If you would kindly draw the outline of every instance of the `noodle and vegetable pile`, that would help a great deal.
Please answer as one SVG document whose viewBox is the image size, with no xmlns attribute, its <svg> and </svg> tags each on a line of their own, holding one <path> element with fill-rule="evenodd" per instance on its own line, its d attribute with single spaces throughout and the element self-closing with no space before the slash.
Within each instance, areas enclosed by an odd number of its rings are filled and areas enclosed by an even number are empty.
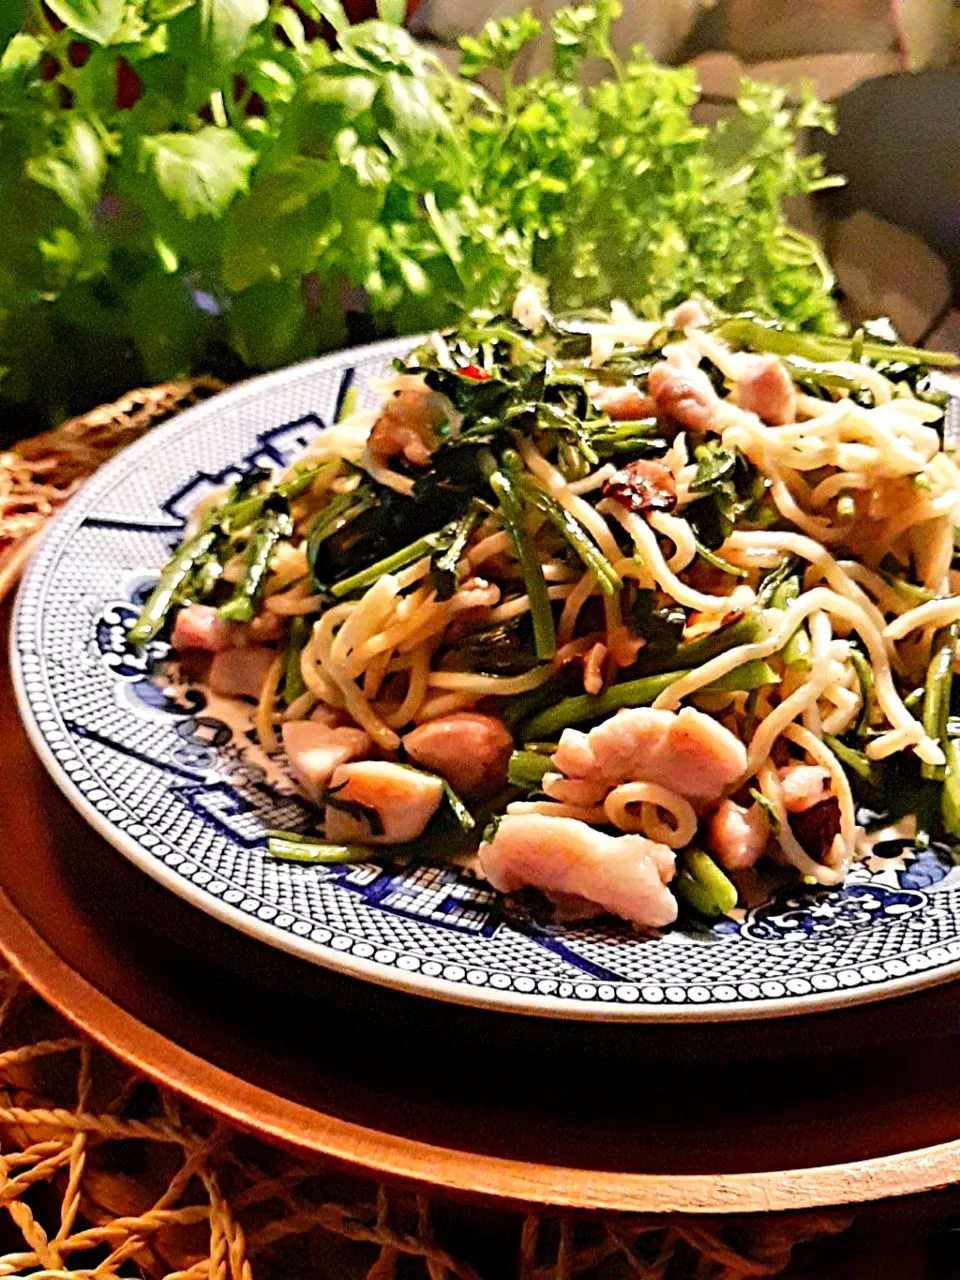
<svg viewBox="0 0 960 1280">
<path fill-rule="evenodd" d="M 609 312 L 553 318 L 533 288 L 522 289 L 509 316 L 472 315 L 457 331 L 434 335 L 398 367 L 378 411 L 346 411 L 282 474 L 255 471 L 201 503 L 130 634 L 138 645 L 165 635 L 185 660 L 208 654 L 205 678 L 214 693 L 256 699 L 255 730 L 262 751 L 283 754 L 303 793 L 320 811 L 316 834 L 270 833 L 271 855 L 313 863 L 444 855 L 476 848 L 479 871 L 499 891 L 539 890 L 566 915 L 612 913 L 643 927 L 665 927 L 683 910 L 710 918 L 733 910 L 760 864 L 832 886 L 871 850 L 872 830 L 893 827 L 919 844 L 960 837 L 960 684 L 953 681 L 960 628 L 960 576 L 954 565 L 960 474 L 944 430 L 946 400 L 929 371 L 954 359 L 900 345 L 882 322 L 846 338 L 803 335 L 749 315 L 724 315 L 695 298 L 654 323 L 614 303 Z"/>
</svg>

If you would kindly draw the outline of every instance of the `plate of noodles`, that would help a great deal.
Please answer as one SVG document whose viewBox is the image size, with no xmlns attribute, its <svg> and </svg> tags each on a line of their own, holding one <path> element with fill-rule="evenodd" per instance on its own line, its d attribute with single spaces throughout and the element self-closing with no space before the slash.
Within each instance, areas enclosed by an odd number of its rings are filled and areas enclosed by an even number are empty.
<svg viewBox="0 0 960 1280">
<path fill-rule="evenodd" d="M 424 995 L 557 1017 L 662 1020 L 773 1016 L 888 996 L 960 974 L 960 680 L 954 679 L 960 616 L 956 542 L 960 499 L 948 357 L 903 346 L 882 322 L 843 338 L 799 334 L 752 315 L 724 315 L 697 298 L 652 321 L 616 303 L 607 311 L 554 317 L 529 287 L 504 315 L 471 315 L 456 330 L 344 352 L 244 384 L 155 431 L 102 469 L 50 527 L 29 567 L 18 601 L 12 638 L 17 695 L 33 743 L 59 786 L 109 842 L 176 893 L 245 932 L 321 965 Z"/>
</svg>

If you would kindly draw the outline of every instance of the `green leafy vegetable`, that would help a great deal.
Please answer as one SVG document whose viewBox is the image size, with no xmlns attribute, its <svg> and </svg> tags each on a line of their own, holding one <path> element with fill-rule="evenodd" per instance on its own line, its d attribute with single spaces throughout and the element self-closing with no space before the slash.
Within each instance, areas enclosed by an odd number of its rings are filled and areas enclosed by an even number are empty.
<svg viewBox="0 0 960 1280">
<path fill-rule="evenodd" d="M 757 803 L 767 816 L 770 827 L 774 832 L 778 832 L 780 825 L 779 815 L 775 806 L 757 788 L 749 788 L 749 793 L 753 800 Z"/>
<path fill-rule="evenodd" d="M 720 442 L 712 441 L 695 448 L 697 467 L 689 492 L 696 497 L 685 509 L 684 515 L 697 534 L 698 541 L 708 550 L 716 550 L 737 525 L 742 525 L 744 516 L 756 507 L 763 493 L 763 480 L 761 474 L 748 461 L 738 449 L 726 449 Z"/>
<path fill-rule="evenodd" d="M 459 520 L 453 522 L 430 540 L 432 546 L 430 578 L 439 601 L 448 600 L 459 588 L 460 583 L 458 566 L 470 535 L 484 513 L 484 506 L 476 500 Z"/>
<path fill-rule="evenodd" d="M 299 833 L 275 830 L 269 832 L 267 845 L 270 856 L 285 861 L 322 865 L 366 862 L 375 858 L 386 859 L 392 855 L 389 847 L 356 844 L 352 845 L 332 844 L 318 837 L 313 837 Z"/>
<path fill-rule="evenodd" d="M 942 820 L 947 833 L 956 839 L 960 839 L 960 739 L 950 738 L 945 745 L 946 767 L 941 799 Z"/>
<path fill-rule="evenodd" d="M 455 819 L 461 831 L 465 833 L 472 831 L 476 826 L 476 821 L 464 803 L 446 780 L 441 780 L 443 784 L 443 790 L 444 798 Z"/>
<path fill-rule="evenodd" d="M 165 624 L 174 606 L 180 602 L 180 593 L 194 572 L 210 553 L 217 536 L 216 528 L 204 528 L 191 538 L 183 542 L 165 566 L 156 585 L 129 633 L 129 641 L 135 645 L 142 645 L 157 636 Z"/>
<path fill-rule="evenodd" d="M 166 133 L 146 137 L 141 140 L 142 169 L 153 174 L 161 194 L 172 203 L 188 221 L 203 216 L 220 217 L 235 198 L 247 189 L 249 173 L 256 159 L 255 153 L 235 131 L 208 126 L 194 134 Z"/>
<path fill-rule="evenodd" d="M 927 675 L 922 718 L 925 734 L 943 747 L 947 738 L 951 691 L 953 682 L 953 666 L 957 647 L 958 627 L 955 623 L 939 632 L 935 638 Z M 921 772 L 924 779 L 943 780 L 945 775 L 944 766 L 923 764 Z"/>
<path fill-rule="evenodd" d="M 460 71 L 466 78 L 474 78 L 484 70 L 495 69 L 504 72 L 509 71 L 520 51 L 541 33 L 541 24 L 528 9 L 514 17 L 509 16 L 499 20 L 489 20 L 477 37 L 465 36 L 460 39 L 461 56 Z"/>
<path fill-rule="evenodd" d="M 613 685 L 599 695 L 584 694 L 567 698 L 522 723 L 522 737 L 534 739 L 554 736 L 568 726 L 600 719 L 624 708 L 650 706 L 663 691 L 687 673 L 675 670 Z M 707 686 L 706 692 L 746 691 L 777 683 L 779 678 L 770 666 L 762 661 L 749 661 Z"/>
<path fill-rule="evenodd" d="M 811 99 L 791 107 L 780 88 L 744 82 L 736 112 L 710 129 L 692 122 L 698 91 L 692 70 L 659 67 L 638 48 L 622 66 L 610 51 L 610 31 L 620 6 L 608 0 L 553 13 L 550 30 L 555 69 L 519 83 L 515 60 L 540 27 L 529 11 L 495 22 L 464 41 L 461 75 L 452 74 L 400 26 L 400 0 L 381 0 L 378 20 L 350 26 L 339 0 L 303 0 L 301 13 L 335 31 L 335 47 L 308 38 L 297 8 L 262 0 L 51 0 L 48 10 L 65 28 L 36 19 L 43 6 L 7 0 L 0 8 L 0 256 L 0 421 L 18 434 L 115 396 L 136 382 L 212 370 L 232 377 L 344 345 L 349 335 L 344 299 L 362 297 L 368 332 L 411 333 L 442 325 L 477 305 L 498 310 L 523 280 L 550 279 L 557 310 L 585 307 L 618 295 L 651 316 L 699 289 L 724 308 L 829 336 L 839 324 L 820 252 L 783 222 L 782 201 L 825 184 L 820 160 L 797 152 L 797 130 L 831 120 Z M 566 391 L 558 387 L 542 428 L 558 431 L 570 475 L 590 454 L 643 457 L 666 447 L 647 424 L 598 424 L 596 439 L 572 431 Z M 912 353 L 867 334 L 862 346 L 895 369 L 911 365 Z M 582 85 L 581 62 L 605 59 L 610 75 L 599 83 Z M 503 76 L 503 94 L 491 97 L 473 79 L 484 69 Z M 820 361 L 839 352 L 829 344 L 797 355 Z M 504 341 L 521 347 L 525 339 L 506 324 Z M 762 329 L 761 339 L 782 341 L 782 332 Z"/>
<path fill-rule="evenodd" d="M 529 791 L 537 789 L 546 773 L 554 769 L 549 755 L 529 750 L 513 751 L 508 768 L 508 780 L 511 785 Z"/>
<path fill-rule="evenodd" d="M 287 707 L 306 691 L 301 670 L 301 655 L 311 633 L 312 624 L 304 615 L 298 615 L 292 620 L 284 662 L 283 697 Z"/>
<path fill-rule="evenodd" d="M 330 594 L 337 598 L 365 590 L 383 576 L 397 571 L 434 551 L 434 541 L 429 537 L 423 537 L 363 570 L 337 582 L 330 590 Z"/>
<path fill-rule="evenodd" d="M 120 31 L 126 8 L 125 0 L 47 0 L 49 9 L 63 23 L 77 33 L 101 45 L 109 44 Z"/>
<path fill-rule="evenodd" d="M 283 499 L 272 495 L 270 501 L 276 505 L 262 517 L 251 534 L 247 544 L 243 578 L 237 584 L 231 597 L 219 610 L 220 616 L 229 621 L 246 623 L 252 620 L 264 587 L 269 570 L 271 557 L 279 541 L 292 533 L 293 525 L 288 505 Z"/>
<path fill-rule="evenodd" d="M 825 334 L 815 336 L 791 331 L 773 321 L 747 315 L 739 315 L 722 319 L 714 328 L 717 335 L 736 347 L 746 347 L 753 351 L 796 357 L 815 362 L 858 359 L 862 356 L 872 361 L 888 360 L 908 365 L 951 368 L 957 364 L 957 357 L 949 353 L 936 352 L 886 341 L 865 340 L 862 333 L 851 339 Z"/>
<path fill-rule="evenodd" d="M 681 867 L 676 883 L 676 893 L 700 914 L 712 919 L 727 914 L 735 907 L 738 897 L 736 887 L 713 860 L 705 853 L 696 849 L 688 849 L 682 858 Z"/>
<path fill-rule="evenodd" d="M 201 37 L 203 44 L 217 62 L 229 65 L 239 56 L 244 49 L 254 28 L 266 20 L 269 12 L 269 0 L 200 0 L 199 14 Z"/>
<path fill-rule="evenodd" d="M 513 481 L 504 471 L 495 471 L 490 478 L 490 484 L 499 502 L 501 520 L 509 534 L 520 565 L 529 602 L 533 625 L 536 656 L 541 661 L 552 659 L 556 652 L 556 639 L 554 621 L 540 557 L 526 527 L 525 511 Z"/>
<path fill-rule="evenodd" d="M 537 487 L 528 475 L 517 478 L 517 483 L 525 500 L 545 516 L 562 534 L 585 567 L 593 572 L 602 591 L 610 596 L 623 586 L 619 575 L 580 524 L 554 499 Z"/>
</svg>

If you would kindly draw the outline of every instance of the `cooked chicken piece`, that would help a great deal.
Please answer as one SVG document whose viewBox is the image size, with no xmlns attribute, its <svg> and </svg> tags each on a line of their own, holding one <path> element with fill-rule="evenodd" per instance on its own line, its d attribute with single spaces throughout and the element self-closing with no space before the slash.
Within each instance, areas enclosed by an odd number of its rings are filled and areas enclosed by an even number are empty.
<svg viewBox="0 0 960 1280">
<path fill-rule="evenodd" d="M 541 782 L 541 787 L 545 795 L 564 804 L 588 808 L 603 803 L 609 789 L 605 783 L 578 779 L 567 778 L 557 773 L 546 773 Z"/>
<path fill-rule="evenodd" d="M 674 875 L 675 859 L 671 849 L 638 835 L 609 836 L 575 819 L 532 814 L 503 817 L 491 842 L 480 846 L 479 861 L 484 874 L 495 889 L 508 894 L 528 885 L 548 892 L 580 897 L 635 924 L 660 928 L 673 922 L 677 915 L 677 902 L 665 886 Z"/>
<path fill-rule="evenodd" d="M 446 420 L 441 400 L 427 388 L 422 390 L 402 390 L 395 393 L 385 404 L 370 433 L 369 446 L 371 456 L 381 464 L 386 464 L 392 457 L 401 456 L 413 466 L 426 466 L 438 442 L 436 429 Z"/>
<path fill-rule="evenodd" d="M 471 712 L 458 712 L 423 723 L 402 737 L 402 745 L 412 760 L 444 778 L 457 793 L 467 798 L 489 795 L 507 782 L 507 769 L 513 746 L 513 739 L 503 722 L 492 716 Z"/>
<path fill-rule="evenodd" d="M 337 803 L 347 802 L 370 811 L 376 817 L 373 823 L 359 811 L 356 816 L 328 804 L 325 811 L 325 830 L 327 839 L 334 842 L 373 844 L 395 844 L 408 842 L 420 836 L 437 810 L 443 797 L 442 779 L 390 762 L 365 760 L 341 765 L 333 772 L 329 786 Z"/>
<path fill-rule="evenodd" d="M 315 803 L 319 803 L 323 791 L 337 768 L 349 761 L 364 757 L 372 750 L 372 741 L 362 729 L 351 727 L 335 727 L 312 720 L 284 722 L 281 729 L 284 751 L 293 772 L 306 796 Z"/>
<path fill-rule="evenodd" d="M 671 418 L 683 426 L 702 432 L 718 429 L 717 417 L 721 402 L 708 377 L 704 371 L 690 363 L 679 364 L 664 362 L 654 366 L 648 377 L 648 390 L 655 400 L 658 412 Z"/>
<path fill-rule="evenodd" d="M 683 330 L 690 327 L 701 328 L 708 324 L 710 319 L 701 302 L 696 299 L 689 299 L 667 312 L 664 318 L 667 325 L 674 330 Z"/>
<path fill-rule="evenodd" d="M 796 393 L 793 381 L 780 359 L 773 354 L 755 356 L 749 370 L 737 383 L 736 395 L 740 408 L 757 414 L 764 422 L 774 425 L 782 425 L 794 422 L 796 417 Z"/>
<path fill-rule="evenodd" d="M 746 750 L 733 734 L 710 716 L 686 706 L 679 713 L 648 708 L 625 709 L 587 733 L 571 729 L 564 730 L 553 758 L 554 766 L 569 778 L 605 784 L 610 788 L 627 781 L 655 782 L 703 806 L 718 801 L 746 770 Z"/>
<path fill-rule="evenodd" d="M 221 696 L 259 698 L 263 684 L 270 667 L 277 656 L 276 652 L 260 648 L 229 648 L 216 654 L 211 664 L 208 679 L 211 690 Z"/>
<path fill-rule="evenodd" d="M 784 799 L 784 803 L 788 813 L 795 814 L 802 813 L 829 798 L 831 794 L 831 777 L 829 772 L 821 766 L 801 764 L 794 764 L 784 767 L 778 771 Z"/>
<path fill-rule="evenodd" d="M 171 638 L 172 647 L 179 651 L 195 649 L 218 653 L 240 644 L 245 630 L 238 624 L 222 619 L 214 606 L 192 603 L 179 610 L 177 614 Z"/>
<path fill-rule="evenodd" d="M 769 819 L 763 807 L 756 803 L 746 808 L 729 799 L 724 799 L 710 818 L 708 832 L 708 844 L 724 868 L 733 871 L 749 868 L 754 865 L 764 852 L 770 833 Z"/>
<path fill-rule="evenodd" d="M 652 398 L 641 391 L 634 382 L 621 385 L 608 385 L 596 383 L 589 387 L 590 398 L 594 407 L 616 421 L 631 421 L 651 417 L 656 413 L 656 406 Z"/>
</svg>

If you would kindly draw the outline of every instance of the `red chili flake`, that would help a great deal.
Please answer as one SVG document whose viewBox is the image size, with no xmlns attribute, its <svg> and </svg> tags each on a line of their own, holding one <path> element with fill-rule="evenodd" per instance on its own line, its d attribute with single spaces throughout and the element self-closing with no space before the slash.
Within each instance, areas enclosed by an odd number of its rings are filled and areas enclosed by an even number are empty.
<svg viewBox="0 0 960 1280">
<path fill-rule="evenodd" d="M 603 485 L 603 496 L 612 499 L 633 513 L 647 510 L 672 511 L 677 503 L 676 481 L 672 472 L 665 466 L 655 461 L 637 460 L 614 473 Z"/>
<path fill-rule="evenodd" d="M 475 365 L 471 364 L 460 370 L 462 376 L 479 381 L 485 381 L 490 379 L 492 375 L 488 372 Z"/>
</svg>

